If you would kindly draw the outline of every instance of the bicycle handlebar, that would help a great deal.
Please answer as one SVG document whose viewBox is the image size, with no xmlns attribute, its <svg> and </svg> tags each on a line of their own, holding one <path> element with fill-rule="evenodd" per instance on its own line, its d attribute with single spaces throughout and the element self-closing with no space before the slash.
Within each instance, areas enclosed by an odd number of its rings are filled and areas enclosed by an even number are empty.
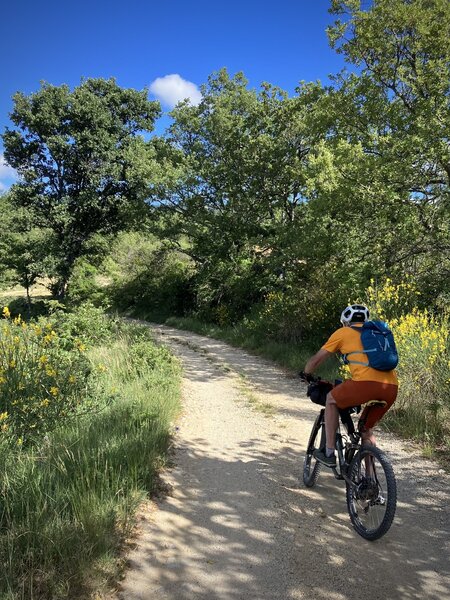
<svg viewBox="0 0 450 600">
<path fill-rule="evenodd" d="M 313 374 L 309 373 L 305 373 L 304 371 L 300 371 L 298 374 L 299 378 L 303 381 L 309 384 L 310 383 L 316 383 L 321 381 L 321 377 L 319 376 L 314 376 Z"/>
</svg>

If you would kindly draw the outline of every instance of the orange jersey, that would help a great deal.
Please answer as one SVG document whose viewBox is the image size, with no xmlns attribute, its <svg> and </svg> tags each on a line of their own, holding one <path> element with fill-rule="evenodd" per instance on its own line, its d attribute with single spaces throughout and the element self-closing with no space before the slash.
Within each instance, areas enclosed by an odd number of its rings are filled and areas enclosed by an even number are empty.
<svg viewBox="0 0 450 600">
<path fill-rule="evenodd" d="M 322 347 L 322 349 L 332 353 L 339 352 L 344 355 L 353 352 L 361 352 L 361 355 L 355 355 L 350 358 L 363 362 L 367 362 L 367 355 L 363 353 L 363 347 L 361 341 L 361 334 L 351 327 L 341 327 L 332 334 L 328 340 Z M 387 371 L 382 371 L 374 369 L 369 366 L 365 366 L 358 364 L 348 364 L 353 381 L 370 381 L 398 385 L 398 380 L 395 370 Z"/>
</svg>

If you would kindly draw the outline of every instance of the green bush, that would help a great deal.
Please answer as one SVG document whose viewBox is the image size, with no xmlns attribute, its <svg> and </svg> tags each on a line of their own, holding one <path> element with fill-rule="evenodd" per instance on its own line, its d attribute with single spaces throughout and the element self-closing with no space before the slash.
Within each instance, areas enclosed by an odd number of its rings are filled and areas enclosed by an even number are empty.
<svg viewBox="0 0 450 600">
<path fill-rule="evenodd" d="M 19 316 L 12 320 L 7 307 L 3 311 L 4 319 L 0 326 L 0 419 L 2 432 L 7 432 L 19 444 L 42 438 L 42 436 L 63 423 L 77 411 L 90 398 L 91 374 L 91 365 L 85 354 L 82 342 L 76 340 L 72 341 L 71 348 L 59 336 L 52 323 L 42 319 L 37 323 L 26 323 Z"/>
<path fill-rule="evenodd" d="M 144 245 L 139 256 L 139 260 L 127 271 L 124 264 L 121 270 L 115 273 L 114 282 L 109 288 L 109 297 L 113 306 L 119 310 L 140 316 L 152 316 L 162 318 L 175 314 L 184 314 L 193 307 L 193 296 L 191 291 L 193 270 L 192 264 L 183 254 L 173 251 Z"/>
<path fill-rule="evenodd" d="M 80 259 L 76 264 L 69 281 L 66 297 L 66 303 L 71 306 L 77 306 L 82 303 L 89 301 L 97 305 L 103 303 L 105 294 L 98 282 L 98 271 L 96 267 L 84 259 Z"/>
<path fill-rule="evenodd" d="M 121 326 L 118 320 L 106 314 L 103 308 L 94 306 L 93 302 L 87 301 L 70 311 L 58 303 L 51 308 L 51 315 L 49 318 L 52 324 L 58 329 L 60 337 L 64 339 L 70 345 L 74 339 L 82 341 L 86 346 L 90 346 L 102 343 L 109 339 L 112 332 L 117 332 Z"/>
</svg>

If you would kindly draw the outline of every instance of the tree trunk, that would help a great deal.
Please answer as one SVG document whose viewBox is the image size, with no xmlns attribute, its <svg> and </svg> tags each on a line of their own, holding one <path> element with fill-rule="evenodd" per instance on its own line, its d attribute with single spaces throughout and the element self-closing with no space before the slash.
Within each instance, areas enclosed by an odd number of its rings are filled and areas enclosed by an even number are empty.
<svg viewBox="0 0 450 600">
<path fill-rule="evenodd" d="M 27 302 L 27 310 L 28 318 L 30 321 L 31 317 L 31 305 L 30 286 L 30 281 L 27 276 L 25 281 L 25 285 Z"/>
</svg>

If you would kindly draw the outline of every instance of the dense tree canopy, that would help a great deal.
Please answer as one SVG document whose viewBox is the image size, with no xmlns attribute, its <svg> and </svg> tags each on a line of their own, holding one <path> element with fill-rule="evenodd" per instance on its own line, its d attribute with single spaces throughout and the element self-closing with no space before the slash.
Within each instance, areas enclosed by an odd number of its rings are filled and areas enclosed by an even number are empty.
<svg viewBox="0 0 450 600">
<path fill-rule="evenodd" d="M 72 91 L 66 85 L 56 86 L 44 84 L 39 91 L 28 96 L 18 92 L 14 97 L 14 109 L 10 117 L 16 128 L 4 133 L 5 158 L 19 173 L 20 179 L 13 189 L 15 204 L 32 209 L 35 225 L 51 229 L 56 237 L 58 259 L 56 292 L 63 297 L 75 260 L 83 254 L 88 240 L 93 234 L 116 232 L 129 218 L 129 214 L 145 196 L 146 182 L 138 167 L 141 157 L 145 152 L 145 144 L 140 134 L 151 130 L 159 111 L 158 104 L 147 99 L 147 93 L 119 87 L 114 80 L 88 79 Z"/>
<path fill-rule="evenodd" d="M 361 10 L 359 2 L 333 1 L 333 11 L 342 18 L 329 32 L 332 45 L 361 70 L 356 74 L 336 78 L 337 86 L 329 93 L 329 107 L 333 106 L 331 131 L 335 140 L 346 140 L 353 149 L 360 147 L 362 161 L 358 161 L 361 168 L 355 169 L 355 164 L 346 166 L 342 171 L 357 183 L 353 188 L 391 223 L 395 238 L 387 246 L 392 250 L 385 263 L 386 268 L 401 265 L 417 270 L 421 264 L 429 266 L 430 254 L 447 262 L 450 245 L 448 226 L 449 210 L 450 154 L 449 132 L 450 128 L 450 6 L 446 0 L 376 0 L 370 10 Z"/>
</svg>

